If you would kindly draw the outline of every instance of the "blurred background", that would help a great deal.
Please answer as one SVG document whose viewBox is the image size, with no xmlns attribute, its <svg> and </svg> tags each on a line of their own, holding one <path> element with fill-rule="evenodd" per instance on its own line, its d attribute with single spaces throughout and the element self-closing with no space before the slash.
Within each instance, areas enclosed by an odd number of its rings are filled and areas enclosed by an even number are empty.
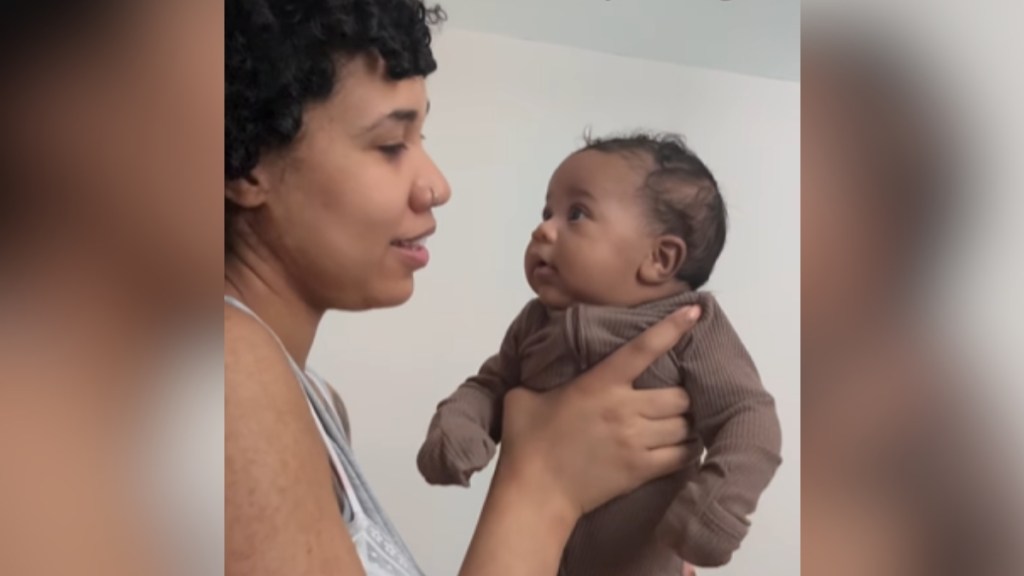
<svg viewBox="0 0 1024 576">
<path fill-rule="evenodd" d="M 223 364 L 222 359 L 223 221 L 224 5 L 206 0 L 0 0 L 0 574 L 101 576 L 223 573 Z"/>
<path fill-rule="evenodd" d="M 1019 59 L 1024 50 L 1017 25 L 1024 16 L 1021 6 L 1008 2 L 806 2 L 803 6 L 802 53 L 802 450 L 802 571 L 807 575 L 1021 574 L 1021 457 L 1024 452 L 1024 394 L 1020 385 L 1022 336 L 1018 300 L 1024 285 L 1019 252 L 1024 243 L 1019 218 L 1024 206 L 1020 195 L 1024 83 Z"/>
</svg>

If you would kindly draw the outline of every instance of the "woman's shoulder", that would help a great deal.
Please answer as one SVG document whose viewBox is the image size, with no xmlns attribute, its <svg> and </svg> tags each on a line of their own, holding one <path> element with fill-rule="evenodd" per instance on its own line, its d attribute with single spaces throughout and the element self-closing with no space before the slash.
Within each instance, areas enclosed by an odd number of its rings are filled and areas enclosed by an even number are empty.
<svg viewBox="0 0 1024 576">
<path fill-rule="evenodd" d="M 252 418 L 259 419 L 266 417 L 273 418 L 271 413 L 281 409 L 290 408 L 297 414 L 303 414 L 305 407 L 301 390 L 287 356 L 276 338 L 261 322 L 242 311 L 225 305 L 224 328 L 224 378 L 226 399 L 236 406 L 243 406 Z"/>
<path fill-rule="evenodd" d="M 274 336 L 256 320 L 242 311 L 226 307 L 224 328 L 225 374 L 225 493 L 229 496 L 225 501 L 226 522 L 232 536 L 225 544 L 226 562 L 238 573 L 267 573 L 268 567 L 287 566 L 293 573 L 313 573 L 329 565 L 333 573 L 358 574 L 363 573 L 349 533 L 337 511 L 337 501 L 329 462 L 324 456 L 324 446 L 310 413 L 306 398 L 285 354 Z M 309 555 L 310 549 L 319 551 L 317 556 Z"/>
<path fill-rule="evenodd" d="M 336 414 L 348 441 L 351 445 L 351 432 L 348 413 L 346 406 L 335 386 L 313 370 L 309 370 L 310 376 L 320 383 L 326 396 L 328 401 Z"/>
<path fill-rule="evenodd" d="M 248 375 L 273 374 L 285 371 L 290 372 L 289 362 L 277 339 L 255 318 L 243 311 L 229 305 L 225 305 L 224 314 L 224 330 L 225 376 L 228 377 L 241 371 Z"/>
</svg>

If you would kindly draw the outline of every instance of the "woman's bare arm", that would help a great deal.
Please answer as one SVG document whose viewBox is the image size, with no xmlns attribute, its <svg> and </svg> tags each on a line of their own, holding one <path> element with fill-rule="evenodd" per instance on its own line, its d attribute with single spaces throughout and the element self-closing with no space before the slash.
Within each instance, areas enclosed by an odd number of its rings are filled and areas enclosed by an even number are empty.
<svg viewBox="0 0 1024 576">
<path fill-rule="evenodd" d="M 225 311 L 225 574 L 232 576 L 277 576 L 284 574 L 311 576 L 362 576 L 364 572 L 342 518 L 333 489 L 328 456 L 313 422 L 303 394 L 277 342 L 258 323 L 242 313 L 230 309 Z"/>
<path fill-rule="evenodd" d="M 499 460 L 492 484 L 480 516 L 477 528 L 459 576 L 531 576 L 556 573 L 565 546 L 579 516 L 577 510 L 553 491 L 546 490 L 542 484 L 535 484 L 538 476 L 528 471 L 520 471 Z"/>
</svg>

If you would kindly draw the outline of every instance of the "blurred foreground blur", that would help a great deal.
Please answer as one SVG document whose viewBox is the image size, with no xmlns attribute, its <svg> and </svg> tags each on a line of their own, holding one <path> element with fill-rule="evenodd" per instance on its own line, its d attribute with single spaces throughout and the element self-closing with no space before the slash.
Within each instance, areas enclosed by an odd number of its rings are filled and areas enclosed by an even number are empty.
<svg viewBox="0 0 1024 576">
<path fill-rule="evenodd" d="M 218 574 L 223 571 L 223 396 L 221 298 L 222 277 L 223 5 L 205 0 L 0 0 L 0 576 Z"/>
<path fill-rule="evenodd" d="M 885 575 L 936 575 L 1015 576 L 1023 574 L 1024 511 L 1024 395 L 1020 384 L 1022 329 L 1019 295 L 1024 293 L 1020 249 L 1024 247 L 1021 156 L 1024 151 L 1024 39 L 1019 31 L 1024 5 L 1000 2 L 804 2 L 802 56 L 802 572 L 808 576 Z"/>
</svg>

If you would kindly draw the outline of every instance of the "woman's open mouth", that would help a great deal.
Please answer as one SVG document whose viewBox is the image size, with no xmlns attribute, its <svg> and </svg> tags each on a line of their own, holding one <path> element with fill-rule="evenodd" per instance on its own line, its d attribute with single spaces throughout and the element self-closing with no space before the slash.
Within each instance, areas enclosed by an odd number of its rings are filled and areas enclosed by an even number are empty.
<svg viewBox="0 0 1024 576">
<path fill-rule="evenodd" d="M 426 240 L 434 232 L 432 230 L 415 238 L 407 239 L 392 240 L 391 245 L 400 254 L 403 259 L 411 268 L 416 269 L 425 267 L 429 261 L 429 252 L 426 247 Z"/>
</svg>

